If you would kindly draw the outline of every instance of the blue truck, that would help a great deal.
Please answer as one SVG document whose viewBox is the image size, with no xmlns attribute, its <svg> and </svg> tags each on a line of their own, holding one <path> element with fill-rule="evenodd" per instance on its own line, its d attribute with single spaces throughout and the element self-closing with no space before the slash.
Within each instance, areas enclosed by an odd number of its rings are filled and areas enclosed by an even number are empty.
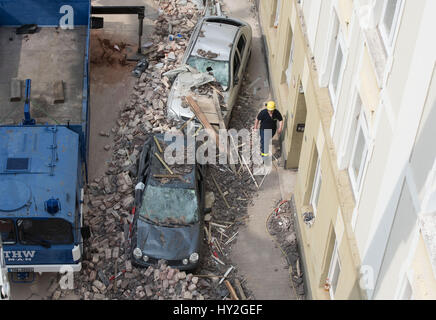
<svg viewBox="0 0 436 320">
<path fill-rule="evenodd" d="M 4 258 L 8 272 L 58 272 L 64 270 L 80 271 L 81 267 L 84 237 L 87 232 L 83 225 L 83 199 L 87 173 L 90 110 L 89 105 L 89 51 L 91 20 L 91 0 L 0 0 L 0 218 L 0 229 Z"/>
</svg>

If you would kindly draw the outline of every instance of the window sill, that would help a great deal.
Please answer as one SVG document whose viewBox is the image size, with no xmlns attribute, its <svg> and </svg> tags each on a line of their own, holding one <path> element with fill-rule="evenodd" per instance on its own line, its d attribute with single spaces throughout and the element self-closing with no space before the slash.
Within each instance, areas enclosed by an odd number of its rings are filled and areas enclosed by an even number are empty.
<svg viewBox="0 0 436 320">
<path fill-rule="evenodd" d="M 376 77 L 379 88 L 383 88 L 383 83 L 384 75 L 386 68 L 388 58 L 386 52 L 382 38 L 377 28 L 370 28 L 362 30 L 365 38 L 369 54 L 371 61 L 375 70 Z"/>
</svg>

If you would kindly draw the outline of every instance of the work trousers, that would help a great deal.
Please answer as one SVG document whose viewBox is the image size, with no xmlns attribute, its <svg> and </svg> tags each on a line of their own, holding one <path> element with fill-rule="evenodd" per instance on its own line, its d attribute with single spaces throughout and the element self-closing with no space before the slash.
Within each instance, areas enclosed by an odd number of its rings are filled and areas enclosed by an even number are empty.
<svg viewBox="0 0 436 320">
<path fill-rule="evenodd" d="M 270 151 L 271 142 L 276 132 L 276 129 L 260 129 L 260 139 L 261 151 L 262 155 L 264 154 L 268 154 Z"/>
</svg>

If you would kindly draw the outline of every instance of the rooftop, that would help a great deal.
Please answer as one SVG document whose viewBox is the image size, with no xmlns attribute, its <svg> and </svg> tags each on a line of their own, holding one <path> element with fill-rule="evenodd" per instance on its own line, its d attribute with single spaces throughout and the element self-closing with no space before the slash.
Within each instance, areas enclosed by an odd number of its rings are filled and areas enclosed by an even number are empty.
<svg viewBox="0 0 436 320">
<path fill-rule="evenodd" d="M 18 127 L 0 127 L 0 216 L 5 217 L 29 217 L 34 216 L 53 217 L 44 210 L 44 202 L 52 198 L 61 200 L 61 211 L 57 216 L 73 222 L 76 204 L 77 170 L 79 160 L 77 155 L 79 147 L 78 134 L 65 127 L 44 127 L 40 126 Z"/>
</svg>

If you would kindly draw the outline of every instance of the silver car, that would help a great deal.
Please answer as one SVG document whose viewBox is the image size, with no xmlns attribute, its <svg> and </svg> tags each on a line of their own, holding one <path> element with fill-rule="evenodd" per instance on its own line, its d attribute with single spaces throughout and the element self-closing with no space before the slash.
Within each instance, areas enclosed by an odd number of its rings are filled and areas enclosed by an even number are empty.
<svg viewBox="0 0 436 320">
<path fill-rule="evenodd" d="M 222 86 L 224 101 L 227 109 L 223 113 L 224 123 L 228 126 L 232 109 L 236 101 L 245 69 L 251 55 L 252 39 L 252 31 L 250 25 L 240 20 L 223 16 L 207 16 L 199 20 L 194 30 L 182 61 L 182 66 L 185 65 L 187 72 L 179 73 L 172 86 L 168 101 L 168 117 L 186 120 L 194 115 L 189 106 L 183 103 L 184 98 L 188 93 L 190 88 L 209 82 L 214 79 Z M 194 68 L 194 73 L 188 72 Z M 196 75 L 195 70 L 199 72 Z"/>
</svg>

